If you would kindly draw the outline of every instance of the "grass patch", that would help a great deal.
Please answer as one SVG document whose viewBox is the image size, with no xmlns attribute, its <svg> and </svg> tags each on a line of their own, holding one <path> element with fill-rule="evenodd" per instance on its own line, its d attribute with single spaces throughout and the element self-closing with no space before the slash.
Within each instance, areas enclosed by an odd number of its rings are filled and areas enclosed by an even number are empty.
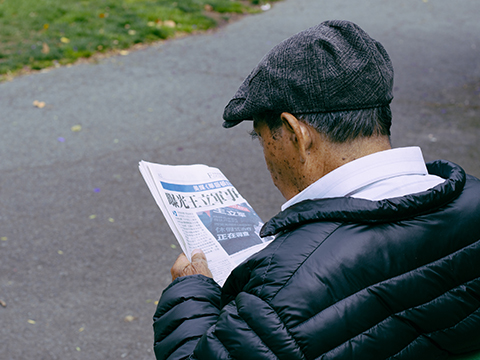
<svg viewBox="0 0 480 360">
<path fill-rule="evenodd" d="M 217 24 L 216 18 L 228 19 L 231 14 L 259 12 L 258 5 L 266 1 L 252 0 L 247 1 L 237 0 L 89 0 L 0 0 L 0 75 L 10 74 L 23 70 L 38 70 L 58 64 L 62 65 L 75 62 L 78 58 L 87 58 L 96 53 L 126 49 L 138 43 L 149 43 L 171 37 L 178 33 L 189 33 L 214 28 Z"/>
</svg>

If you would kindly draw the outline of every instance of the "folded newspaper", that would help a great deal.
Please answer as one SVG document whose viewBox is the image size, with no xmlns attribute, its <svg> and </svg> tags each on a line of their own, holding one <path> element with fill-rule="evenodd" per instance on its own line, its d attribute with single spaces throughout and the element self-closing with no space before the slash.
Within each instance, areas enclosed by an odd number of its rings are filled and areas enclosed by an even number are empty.
<svg viewBox="0 0 480 360">
<path fill-rule="evenodd" d="M 202 249 L 206 255 L 209 267 L 216 282 L 221 286 L 234 268 L 248 257 L 264 248 L 273 238 L 266 238 L 262 239 L 259 235 L 263 222 L 248 203 L 239 193 L 219 169 L 203 165 L 164 165 L 140 161 L 139 168 L 152 194 L 178 241 L 182 250 L 190 260 L 191 251 L 195 249 Z"/>
</svg>

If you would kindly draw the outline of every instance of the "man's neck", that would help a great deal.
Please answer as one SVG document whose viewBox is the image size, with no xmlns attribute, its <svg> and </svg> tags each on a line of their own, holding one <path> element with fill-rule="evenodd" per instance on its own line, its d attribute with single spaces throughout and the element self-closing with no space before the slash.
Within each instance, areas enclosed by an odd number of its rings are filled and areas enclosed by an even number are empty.
<svg viewBox="0 0 480 360">
<path fill-rule="evenodd" d="M 350 142 L 342 143 L 336 143 L 328 142 L 325 147 L 326 152 L 324 171 L 318 179 L 337 168 L 357 159 L 374 153 L 391 149 L 391 144 L 388 136 L 373 136 L 375 137 L 359 138 Z"/>
</svg>

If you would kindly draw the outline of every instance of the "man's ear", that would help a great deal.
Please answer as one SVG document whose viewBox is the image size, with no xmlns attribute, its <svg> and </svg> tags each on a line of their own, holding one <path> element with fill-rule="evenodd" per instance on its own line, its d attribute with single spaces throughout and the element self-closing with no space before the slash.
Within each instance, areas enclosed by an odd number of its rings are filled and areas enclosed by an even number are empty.
<svg viewBox="0 0 480 360">
<path fill-rule="evenodd" d="M 306 159 L 307 150 L 311 147 L 313 138 L 311 136 L 310 130 L 307 125 L 303 122 L 299 120 L 293 115 L 289 113 L 285 112 L 280 115 L 284 128 L 289 135 L 291 140 L 301 153 L 302 159 Z"/>
</svg>

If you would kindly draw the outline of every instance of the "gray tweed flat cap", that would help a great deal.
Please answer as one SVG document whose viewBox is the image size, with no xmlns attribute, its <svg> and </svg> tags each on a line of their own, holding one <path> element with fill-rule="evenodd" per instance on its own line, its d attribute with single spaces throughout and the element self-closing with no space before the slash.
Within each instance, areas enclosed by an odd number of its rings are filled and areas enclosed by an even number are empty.
<svg viewBox="0 0 480 360">
<path fill-rule="evenodd" d="M 223 110 L 224 127 L 228 128 L 236 125 L 244 120 L 252 120 L 254 116 L 268 112 L 300 114 L 318 112 L 329 112 L 369 108 L 387 105 L 392 101 L 393 69 L 389 56 L 383 46 L 372 38 L 357 25 L 347 21 L 334 20 L 325 22 L 301 32 L 285 40 L 268 52 L 242 84 L 232 99 Z"/>
</svg>

